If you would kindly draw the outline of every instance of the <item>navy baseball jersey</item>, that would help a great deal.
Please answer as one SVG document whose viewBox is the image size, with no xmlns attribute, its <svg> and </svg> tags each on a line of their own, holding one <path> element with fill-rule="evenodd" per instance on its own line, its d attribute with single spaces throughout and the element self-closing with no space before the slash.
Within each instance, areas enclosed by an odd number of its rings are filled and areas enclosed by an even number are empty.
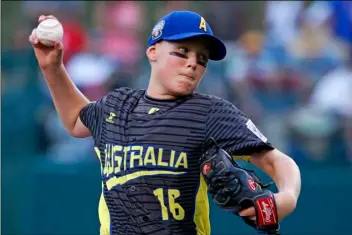
<svg viewBox="0 0 352 235">
<path fill-rule="evenodd" d="M 210 234 L 209 209 L 206 185 L 200 173 L 199 159 L 204 151 L 214 146 L 210 138 L 214 138 L 220 146 L 234 156 L 247 156 L 255 152 L 273 149 L 271 145 L 250 120 L 235 106 L 221 98 L 195 93 L 178 100 L 158 100 L 148 97 L 145 90 L 139 90 L 128 88 L 120 88 L 111 92 L 99 101 L 91 103 L 81 110 L 80 115 L 81 120 L 89 129 L 95 141 L 95 149 L 101 163 L 102 191 L 99 206 L 99 215 L 101 226 L 100 233 L 104 235 L 126 234 L 130 235 L 143 234 L 158 235 L 185 234 L 190 235 L 194 234 L 205 235 Z"/>
</svg>

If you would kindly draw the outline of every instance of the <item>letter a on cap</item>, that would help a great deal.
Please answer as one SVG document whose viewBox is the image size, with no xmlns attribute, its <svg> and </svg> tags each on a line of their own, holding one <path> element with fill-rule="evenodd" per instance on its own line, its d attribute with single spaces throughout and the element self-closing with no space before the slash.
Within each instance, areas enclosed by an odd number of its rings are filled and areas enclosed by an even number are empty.
<svg viewBox="0 0 352 235">
<path fill-rule="evenodd" d="M 207 31 L 206 26 L 206 22 L 204 18 L 202 17 L 201 16 L 201 21 L 199 27 L 199 29 L 202 29 L 206 32 Z"/>
</svg>

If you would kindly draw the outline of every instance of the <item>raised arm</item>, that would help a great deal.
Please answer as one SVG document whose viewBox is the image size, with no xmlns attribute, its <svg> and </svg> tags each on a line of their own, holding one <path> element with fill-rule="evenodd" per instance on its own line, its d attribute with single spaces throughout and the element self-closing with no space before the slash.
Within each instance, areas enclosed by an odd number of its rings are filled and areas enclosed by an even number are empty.
<svg viewBox="0 0 352 235">
<path fill-rule="evenodd" d="M 84 138 L 90 136 L 91 134 L 88 128 L 81 121 L 79 116 L 81 109 L 89 104 L 89 100 L 80 92 L 70 78 L 63 64 L 62 56 L 63 48 L 62 42 L 55 42 L 54 47 L 48 47 L 41 44 L 36 37 L 36 29 L 34 29 L 29 37 L 29 40 L 33 47 L 39 65 L 49 89 L 56 109 L 60 119 L 66 129 L 72 136 Z M 49 18 L 56 18 L 53 16 L 40 16 L 38 21 L 40 22 Z"/>
</svg>

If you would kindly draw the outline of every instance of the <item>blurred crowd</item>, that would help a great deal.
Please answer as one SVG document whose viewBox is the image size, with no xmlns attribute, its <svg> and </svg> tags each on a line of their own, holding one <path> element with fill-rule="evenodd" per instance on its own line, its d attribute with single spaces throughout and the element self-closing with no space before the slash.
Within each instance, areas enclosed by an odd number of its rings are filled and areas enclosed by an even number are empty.
<svg viewBox="0 0 352 235">
<path fill-rule="evenodd" d="M 155 1 L 149 2 L 127 1 L 24 1 L 17 4 L 22 16 L 21 21 L 12 29 L 8 45 L 2 47 L 1 61 L 2 95 L 2 114 L 3 154 L 14 155 L 44 155 L 54 161 L 68 163 L 85 161 L 93 158 L 92 139 L 76 139 L 67 134 L 59 120 L 51 100 L 50 94 L 39 70 L 28 38 L 40 15 L 54 14 L 62 23 L 64 28 L 64 63 L 74 83 L 90 100 L 97 100 L 111 90 L 123 86 L 146 89 L 149 77 L 149 65 L 145 55 L 148 36 L 155 22 L 163 15 L 173 10 L 193 10 L 203 15 L 218 36 L 227 43 L 228 53 L 224 61 L 211 63 L 198 91 L 224 98 L 232 102 L 251 118 L 274 145 L 291 156 L 300 164 L 352 164 L 352 1 L 262 1 L 258 2 L 224 1 Z"/>
</svg>

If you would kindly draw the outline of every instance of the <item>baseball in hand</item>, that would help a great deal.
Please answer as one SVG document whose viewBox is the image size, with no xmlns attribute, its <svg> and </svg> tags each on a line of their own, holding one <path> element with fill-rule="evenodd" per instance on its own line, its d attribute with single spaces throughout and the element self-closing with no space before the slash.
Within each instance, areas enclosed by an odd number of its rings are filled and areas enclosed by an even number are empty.
<svg viewBox="0 0 352 235">
<path fill-rule="evenodd" d="M 63 28 L 61 24 L 58 20 L 49 18 L 42 21 L 38 26 L 36 30 L 37 38 L 41 44 L 45 45 L 46 46 L 53 46 L 56 41 L 62 41 L 63 37 L 63 32 L 64 34 Z"/>
</svg>

